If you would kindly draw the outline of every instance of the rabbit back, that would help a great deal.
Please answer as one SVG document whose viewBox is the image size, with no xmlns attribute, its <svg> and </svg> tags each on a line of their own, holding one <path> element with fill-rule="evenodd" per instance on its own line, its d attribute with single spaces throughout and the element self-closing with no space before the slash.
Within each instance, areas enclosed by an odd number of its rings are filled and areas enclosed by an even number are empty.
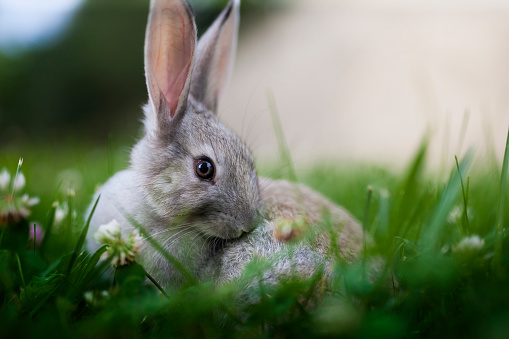
<svg viewBox="0 0 509 339">
<path fill-rule="evenodd" d="M 266 218 L 254 231 L 240 238 L 229 241 L 213 256 L 206 263 L 200 272 L 204 281 L 211 280 L 222 283 L 234 280 L 240 277 L 246 266 L 249 262 L 259 259 L 267 260 L 271 267 L 264 272 L 264 280 L 268 283 L 276 283 L 283 277 L 293 275 L 308 277 L 316 273 L 318 269 L 324 268 L 326 276 L 331 273 L 328 264 L 333 256 L 337 255 L 351 262 L 358 256 L 362 248 L 363 232 L 360 223 L 344 209 L 306 186 L 282 180 L 274 180 L 263 178 L 260 183 L 261 207 Z M 278 221 L 290 222 L 306 218 L 306 225 L 312 229 L 308 230 L 312 237 L 299 240 L 278 236 Z M 335 230 L 329 233 L 316 226 L 324 222 L 325 217 Z M 340 253 L 330 253 L 335 247 Z"/>
</svg>

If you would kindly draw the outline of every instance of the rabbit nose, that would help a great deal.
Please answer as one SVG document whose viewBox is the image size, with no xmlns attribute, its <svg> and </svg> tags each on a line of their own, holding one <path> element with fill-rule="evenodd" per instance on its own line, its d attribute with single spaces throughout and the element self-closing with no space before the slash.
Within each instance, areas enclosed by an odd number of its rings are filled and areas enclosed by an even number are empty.
<svg viewBox="0 0 509 339">
<path fill-rule="evenodd" d="M 252 231 L 256 226 L 256 224 L 254 222 L 250 221 L 248 221 L 241 226 L 241 230 L 246 233 L 248 233 Z"/>
<path fill-rule="evenodd" d="M 243 232 L 248 233 L 254 230 L 259 223 L 259 218 L 258 213 L 254 212 L 255 213 L 249 213 L 249 216 L 245 218 L 245 220 L 241 225 L 240 227 Z"/>
</svg>

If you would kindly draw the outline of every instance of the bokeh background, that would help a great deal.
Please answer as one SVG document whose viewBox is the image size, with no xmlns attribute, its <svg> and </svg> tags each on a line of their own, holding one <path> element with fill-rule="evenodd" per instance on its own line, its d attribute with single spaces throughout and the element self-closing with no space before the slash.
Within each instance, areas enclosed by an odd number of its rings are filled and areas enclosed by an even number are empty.
<svg viewBox="0 0 509 339">
<path fill-rule="evenodd" d="M 49 0 L 44 2 L 33 0 L 0 0 L 0 141 L 2 146 L 16 144 L 20 142 L 52 142 L 70 137 L 89 142 L 103 143 L 109 134 L 120 136 L 132 134 L 136 131 L 141 114 L 140 107 L 146 100 L 146 93 L 143 70 L 143 40 L 148 11 L 149 0 Z M 226 1 L 193 1 L 200 33 L 208 26 L 225 5 Z M 244 1 L 243 8 L 245 15 L 244 26 L 248 24 L 251 17 L 259 18 L 269 11 L 267 7 L 277 9 L 278 1 Z"/>
<path fill-rule="evenodd" d="M 407 162 L 425 136 L 431 140 L 430 165 L 447 168 L 472 145 L 478 154 L 489 152 L 501 157 L 509 124 L 509 2 L 501 0 L 448 0 L 444 1 L 404 0 L 243 0 L 240 42 L 234 74 L 220 106 L 219 114 L 223 121 L 244 138 L 260 161 L 277 159 L 278 153 L 267 102 L 267 92 L 274 96 L 288 144 L 297 166 L 328 160 L 365 161 L 398 166 Z M 61 157 L 73 157 L 63 151 L 64 144 L 91 151 L 132 145 L 140 130 L 141 106 L 146 100 L 142 48 L 149 0 L 0 0 L 0 154 L 24 154 L 47 145 L 48 153 L 62 152 Z M 196 11 L 200 33 L 205 29 L 226 4 L 227 0 L 190 0 Z M 110 158 L 109 171 L 126 164 L 112 166 Z"/>
</svg>

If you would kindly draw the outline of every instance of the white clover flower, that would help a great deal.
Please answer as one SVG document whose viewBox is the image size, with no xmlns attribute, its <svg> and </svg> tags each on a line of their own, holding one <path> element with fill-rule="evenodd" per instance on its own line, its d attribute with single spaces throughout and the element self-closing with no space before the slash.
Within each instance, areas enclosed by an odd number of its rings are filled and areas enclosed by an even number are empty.
<svg viewBox="0 0 509 339">
<path fill-rule="evenodd" d="M 30 207 L 36 205 L 40 202 L 40 199 L 37 197 L 29 197 L 29 195 L 28 194 L 24 194 L 21 198 L 21 200 L 25 205 Z"/>
<path fill-rule="evenodd" d="M 473 236 L 463 238 L 459 243 L 455 245 L 453 249 L 455 251 L 453 252 L 465 253 L 470 252 L 468 253 L 480 251 L 479 250 L 484 246 L 484 239 L 481 238 L 477 235 L 471 235 Z"/>
<path fill-rule="evenodd" d="M 68 221 L 69 214 L 70 212 L 69 203 L 66 201 L 62 202 L 56 201 L 52 204 L 53 209 L 54 207 L 55 209 L 53 225 L 57 226 L 55 230 L 59 230 L 64 224 L 65 226 Z M 76 220 L 77 216 L 77 210 L 73 209 L 71 217 L 72 220 Z"/>
<path fill-rule="evenodd" d="M 110 293 L 106 290 L 102 290 L 104 291 L 87 291 L 83 293 L 83 297 L 87 304 L 94 307 L 104 305 L 105 301 L 110 298 Z"/>
<path fill-rule="evenodd" d="M 463 216 L 464 207 L 459 205 L 455 205 L 451 210 L 448 216 L 447 221 L 450 223 L 455 223 L 459 221 L 460 221 Z M 466 211 L 467 213 L 467 218 L 471 219 L 472 217 L 472 210 L 469 206 Z"/>
<path fill-rule="evenodd" d="M 59 225 L 64 221 L 67 216 L 69 212 L 69 206 L 67 202 L 60 203 L 56 202 L 55 201 L 53 205 L 55 208 L 54 223 L 55 225 Z"/>
<path fill-rule="evenodd" d="M 87 291 L 83 293 L 83 297 L 85 301 L 89 304 L 92 304 L 94 302 L 94 298 L 93 293 L 92 291 Z"/>
<path fill-rule="evenodd" d="M 121 240 L 121 227 L 119 223 L 114 219 L 108 223 L 100 226 L 98 230 L 95 234 L 94 237 L 97 242 L 100 243 L 111 245 Z"/>
<path fill-rule="evenodd" d="M 454 223 L 461 218 L 462 214 L 462 210 L 460 206 L 458 205 L 452 208 L 449 214 L 447 219 L 449 223 Z"/>
<path fill-rule="evenodd" d="M 102 257 L 103 260 L 109 257 L 112 257 L 111 265 L 123 266 L 133 262 L 143 246 L 143 239 L 137 230 L 135 230 L 126 237 L 122 237 L 121 225 L 114 219 L 107 224 L 100 226 L 94 237 L 98 243 L 109 245 L 107 252 Z"/>
<path fill-rule="evenodd" d="M 0 190 L 5 191 L 7 191 L 10 183 L 10 178 L 11 180 L 10 174 L 6 168 L 4 167 L 0 173 Z"/>
<path fill-rule="evenodd" d="M 19 222 L 22 220 L 26 220 L 31 213 L 30 207 L 39 203 L 39 198 L 35 197 L 31 197 L 27 194 L 20 195 L 16 193 L 24 188 L 26 183 L 26 179 L 23 173 L 19 172 L 13 183 L 10 174 L 4 167 L 0 173 L 0 226 L 5 226 L 10 224 Z M 12 192 L 8 189 L 12 182 Z M 22 161 L 20 158 L 19 166 L 21 166 Z"/>
</svg>

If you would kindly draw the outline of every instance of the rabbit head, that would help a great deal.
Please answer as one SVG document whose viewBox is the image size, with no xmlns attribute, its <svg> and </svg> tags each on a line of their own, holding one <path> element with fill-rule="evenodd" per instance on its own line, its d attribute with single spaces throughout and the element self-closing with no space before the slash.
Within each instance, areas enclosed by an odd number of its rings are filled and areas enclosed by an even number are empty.
<svg viewBox="0 0 509 339">
<path fill-rule="evenodd" d="M 255 171 L 252 155 L 242 141 L 219 121 L 216 115 L 217 103 L 231 72 L 236 46 L 239 16 L 239 0 L 232 0 L 197 44 L 195 20 L 190 6 L 186 0 L 152 0 L 146 34 L 145 47 L 145 69 L 149 100 L 145 108 L 144 135 L 134 148 L 131 157 L 132 167 L 137 172 L 144 196 L 153 214 L 166 227 L 175 222 L 192 224 L 203 236 L 227 239 L 239 237 L 242 233 L 251 231 L 255 226 L 258 215 L 259 196 L 257 175 Z"/>
</svg>

